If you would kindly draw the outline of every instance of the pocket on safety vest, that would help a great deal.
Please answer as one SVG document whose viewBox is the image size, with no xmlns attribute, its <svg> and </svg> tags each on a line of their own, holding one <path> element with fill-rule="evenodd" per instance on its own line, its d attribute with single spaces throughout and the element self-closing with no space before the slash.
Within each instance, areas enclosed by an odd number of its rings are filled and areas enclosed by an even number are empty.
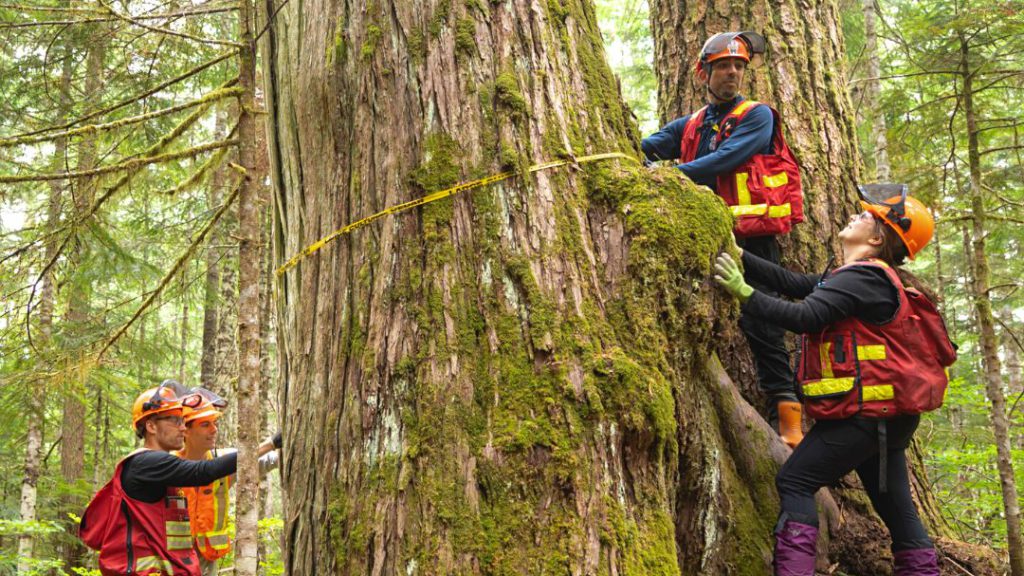
<svg viewBox="0 0 1024 576">
<path fill-rule="evenodd" d="M 819 378 L 803 380 L 801 387 L 801 393 L 806 400 L 816 400 L 842 398 L 851 393 L 857 385 L 856 372 L 857 359 L 855 355 L 854 340 L 850 332 L 836 332 L 822 334 L 816 350 L 804 351 L 805 356 L 804 361 Z M 816 357 L 812 355 L 816 352 Z"/>
<path fill-rule="evenodd" d="M 799 173 L 797 167 L 776 155 L 756 155 L 733 174 L 736 194 L 736 204 L 730 207 L 736 221 L 735 229 L 738 235 L 746 237 L 753 236 L 784 234 L 790 231 L 798 213 L 802 220 L 802 210 Z"/>
</svg>

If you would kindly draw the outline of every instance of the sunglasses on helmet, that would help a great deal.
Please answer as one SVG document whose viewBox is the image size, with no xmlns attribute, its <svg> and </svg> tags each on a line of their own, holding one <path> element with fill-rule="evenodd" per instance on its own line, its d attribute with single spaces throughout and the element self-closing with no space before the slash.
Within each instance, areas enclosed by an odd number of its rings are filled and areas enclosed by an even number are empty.
<svg viewBox="0 0 1024 576">
<path fill-rule="evenodd" d="M 142 409 L 146 411 L 156 410 L 168 403 L 175 403 L 186 393 L 186 389 L 178 382 L 172 379 L 166 379 L 158 386 L 153 395 L 148 401 L 143 404 Z M 162 394 L 165 389 L 172 391 L 172 397 L 167 397 Z"/>
</svg>

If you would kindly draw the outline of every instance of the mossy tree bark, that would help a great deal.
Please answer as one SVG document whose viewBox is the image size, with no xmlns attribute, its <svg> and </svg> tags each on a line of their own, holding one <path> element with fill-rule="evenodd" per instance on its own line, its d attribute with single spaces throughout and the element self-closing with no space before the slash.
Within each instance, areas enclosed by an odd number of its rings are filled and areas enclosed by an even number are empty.
<svg viewBox="0 0 1024 576">
<path fill-rule="evenodd" d="M 668 168 L 651 174 L 633 162 L 618 160 L 542 171 L 386 218 L 324 247 L 278 281 L 287 568 L 293 574 L 569 573 L 574 574 L 765 574 L 776 505 L 771 479 L 785 451 L 736 391 L 713 354 L 717 327 L 735 324 L 737 307 L 709 282 L 710 261 L 729 242 L 730 216 L 718 199 Z M 318 0 L 284 5 L 264 39 L 277 263 L 337 228 L 381 209 L 463 181 L 556 158 L 617 150 L 637 155 L 638 135 L 607 65 L 592 5 L 584 0 L 536 2 Z M 262 5 L 264 19 L 278 7 L 269 0 Z"/>
</svg>

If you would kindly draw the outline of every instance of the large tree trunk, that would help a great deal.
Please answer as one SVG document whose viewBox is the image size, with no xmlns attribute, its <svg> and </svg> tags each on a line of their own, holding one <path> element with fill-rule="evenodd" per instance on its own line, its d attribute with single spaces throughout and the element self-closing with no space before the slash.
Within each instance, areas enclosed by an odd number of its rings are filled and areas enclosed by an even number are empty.
<svg viewBox="0 0 1024 576">
<path fill-rule="evenodd" d="M 334 242 L 305 260 L 279 283 L 287 569 L 294 574 L 570 573 L 765 574 L 777 502 L 771 480 L 785 451 L 737 394 L 713 355 L 714 328 L 736 322 L 736 306 L 708 281 L 710 261 L 729 241 L 730 215 L 715 197 L 690 185 L 673 169 L 650 174 L 630 162 L 613 161 L 543 171 L 392 216 Z M 343 225 L 393 204 L 469 179 L 560 157 L 618 150 L 637 155 L 638 136 L 607 66 L 593 10 L 588 2 L 349 2 L 338 0 L 285 4 L 267 36 L 266 52 L 278 261 Z"/>
<path fill-rule="evenodd" d="M 987 397 L 992 405 L 991 417 L 997 453 L 997 469 L 999 474 L 1006 522 L 1008 550 L 1011 576 L 1024 576 L 1024 536 L 1022 532 L 1021 513 L 1014 471 L 1008 420 L 999 353 L 999 342 L 995 330 L 989 290 L 989 268 L 986 250 L 986 212 L 983 190 L 977 111 L 975 110 L 973 81 L 975 72 L 970 65 L 970 49 L 967 38 L 961 33 L 960 41 L 961 53 L 960 72 L 963 83 L 962 103 L 967 127 L 971 198 L 973 265 L 973 300 L 983 358 Z"/>
</svg>

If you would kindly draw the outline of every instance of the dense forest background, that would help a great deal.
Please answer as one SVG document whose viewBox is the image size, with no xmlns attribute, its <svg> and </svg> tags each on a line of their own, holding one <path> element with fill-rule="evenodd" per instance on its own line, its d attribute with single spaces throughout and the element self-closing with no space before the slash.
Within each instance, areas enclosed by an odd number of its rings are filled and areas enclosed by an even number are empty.
<svg viewBox="0 0 1024 576">
<path fill-rule="evenodd" d="M 264 436 L 281 426 L 277 337 L 278 308 L 273 270 L 290 254 L 272 254 L 272 201 L 263 124 L 266 116 L 259 67 L 247 49 L 238 21 L 252 17 L 234 1 L 0 2 L 0 574 L 89 574 L 90 556 L 69 533 L 90 495 L 108 479 L 116 462 L 136 444 L 128 424 L 131 402 L 140 391 L 167 378 L 209 387 L 234 400 L 256 390 L 259 418 L 240 418 L 234 406 L 221 429 L 225 446 L 238 443 L 234 422 L 256 425 Z M 1024 480 L 1024 294 L 1021 290 L 1024 204 L 1024 4 L 994 0 L 838 0 L 846 61 L 830 74 L 847 74 L 863 165 L 860 180 L 904 182 L 936 212 L 936 239 L 909 269 L 940 291 L 948 327 L 960 350 L 944 408 L 924 418 L 917 440 L 940 511 L 959 540 L 994 547 L 1004 558 L 1015 540 L 1007 531 L 1007 503 Z M 645 0 L 596 0 L 606 53 L 642 135 L 672 118 L 660 118 L 649 5 Z M 281 502 L 276 474 L 271 476 L 259 497 L 260 574 L 283 574 Z M 371 27 L 362 45 L 350 50 L 327 45 L 327 60 L 349 51 L 369 58 L 381 37 Z M 261 37 L 281 3 L 267 2 L 249 30 Z M 245 326 L 254 313 L 259 316 L 259 350 L 246 346 Z M 469 33 L 462 22 L 441 18 L 435 25 L 451 28 L 457 46 Z M 257 378 L 239 377 L 245 365 L 259 365 Z"/>
</svg>

